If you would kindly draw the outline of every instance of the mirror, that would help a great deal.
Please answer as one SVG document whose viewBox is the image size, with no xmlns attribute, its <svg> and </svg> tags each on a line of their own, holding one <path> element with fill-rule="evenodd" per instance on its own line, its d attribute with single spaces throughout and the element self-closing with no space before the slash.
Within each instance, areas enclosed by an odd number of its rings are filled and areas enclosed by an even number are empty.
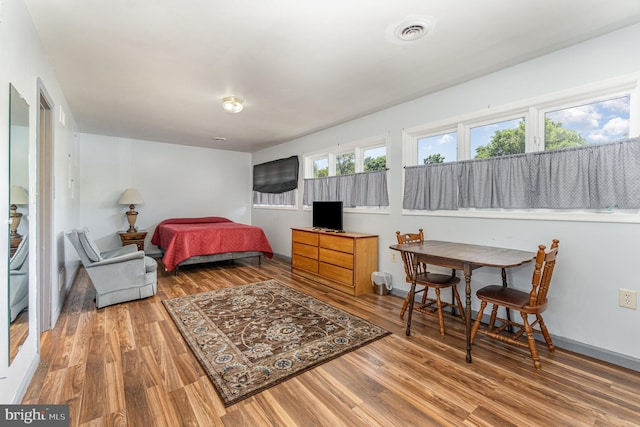
<svg viewBox="0 0 640 427">
<path fill-rule="evenodd" d="M 9 258 L 9 321 L 10 326 L 9 337 L 9 364 L 13 361 L 27 337 L 29 332 L 29 326 L 28 303 L 29 299 L 28 240 L 29 202 L 28 194 L 29 184 L 28 159 L 29 149 L 29 105 L 11 83 L 9 90 L 9 180 Z"/>
</svg>

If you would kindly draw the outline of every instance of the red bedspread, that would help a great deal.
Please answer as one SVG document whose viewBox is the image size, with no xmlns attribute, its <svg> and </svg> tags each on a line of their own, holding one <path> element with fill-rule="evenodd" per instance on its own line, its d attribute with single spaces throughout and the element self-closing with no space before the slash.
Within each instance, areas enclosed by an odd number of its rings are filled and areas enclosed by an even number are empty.
<svg viewBox="0 0 640 427">
<path fill-rule="evenodd" d="M 172 270 L 181 262 L 193 256 L 204 256 L 218 253 L 256 251 L 261 252 L 270 259 L 274 254 L 269 242 L 262 228 L 233 222 L 225 218 L 217 217 L 206 217 L 202 218 L 176 218 L 163 221 L 156 227 L 151 242 L 165 250 L 162 260 L 166 270 Z"/>
</svg>

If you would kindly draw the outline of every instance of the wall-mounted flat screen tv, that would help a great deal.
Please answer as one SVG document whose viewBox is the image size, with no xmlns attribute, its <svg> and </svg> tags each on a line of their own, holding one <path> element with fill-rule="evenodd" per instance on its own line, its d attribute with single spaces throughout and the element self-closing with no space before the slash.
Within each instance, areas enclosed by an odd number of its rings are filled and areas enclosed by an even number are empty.
<svg viewBox="0 0 640 427">
<path fill-rule="evenodd" d="M 343 201 L 314 201 L 312 207 L 313 228 L 318 229 L 324 229 L 334 231 L 343 231 Z"/>
</svg>

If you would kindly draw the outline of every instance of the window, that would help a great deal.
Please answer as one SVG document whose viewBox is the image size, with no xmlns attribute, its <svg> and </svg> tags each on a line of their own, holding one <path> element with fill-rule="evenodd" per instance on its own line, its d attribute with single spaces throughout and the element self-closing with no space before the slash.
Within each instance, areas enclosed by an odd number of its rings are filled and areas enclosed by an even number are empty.
<svg viewBox="0 0 640 427">
<path fill-rule="evenodd" d="M 524 117 L 508 120 L 483 125 L 470 128 L 470 133 L 469 142 L 471 150 L 471 158 L 476 159 L 495 157 L 514 154 L 520 154 L 525 152 L 525 122 Z"/>
<path fill-rule="evenodd" d="M 363 150 L 364 156 L 364 162 L 363 169 L 365 172 L 382 170 L 386 170 L 386 146 L 382 146 L 378 147 Z"/>
<path fill-rule="evenodd" d="M 388 206 L 388 199 L 386 175 L 386 138 L 380 137 L 334 147 L 326 151 L 304 155 L 305 173 L 305 180 L 303 200 L 303 206 L 310 206 L 314 200 L 343 200 L 345 208 L 381 207 Z"/>
<path fill-rule="evenodd" d="M 629 137 L 630 107 L 630 94 L 624 96 L 561 108 L 551 111 L 543 111 L 544 117 L 544 141 L 546 150 L 579 146 L 613 141 Z"/>
<path fill-rule="evenodd" d="M 640 128 L 639 81 L 626 78 L 593 85 L 586 89 L 564 92 L 562 97 L 547 96 L 504 107 L 494 107 L 488 115 L 486 111 L 403 131 L 403 157 L 405 173 L 403 208 L 411 210 L 448 210 L 467 209 L 466 215 L 479 213 L 468 209 L 498 209 L 505 214 L 504 209 L 529 209 L 572 210 L 584 214 L 586 210 L 637 209 L 640 205 L 637 199 L 620 189 L 640 186 L 640 176 L 629 163 L 638 157 Z"/>
<path fill-rule="evenodd" d="M 348 153 L 340 154 L 336 156 L 336 175 L 342 175 L 351 174 L 355 173 L 355 153 L 353 152 Z"/>
<path fill-rule="evenodd" d="M 492 114 L 473 114 L 447 122 L 405 130 L 405 142 L 404 151 L 415 155 L 405 155 L 405 165 L 408 166 L 487 158 L 545 150 L 549 150 L 615 141 L 640 134 L 640 113 L 638 105 L 637 81 L 633 81 L 598 90 L 595 94 L 581 93 L 558 99 L 552 97 L 535 105 L 523 105 L 507 109 L 495 108 Z"/>
<path fill-rule="evenodd" d="M 317 178 L 318 177 L 325 177 L 329 175 L 329 162 L 328 157 L 321 157 L 313 160 L 313 177 Z"/>
<path fill-rule="evenodd" d="M 304 178 L 317 178 L 321 177 L 342 175 L 380 170 L 386 170 L 386 138 L 382 137 L 378 137 L 354 143 L 337 146 L 322 152 L 305 154 L 304 159 L 305 171 Z"/>
<path fill-rule="evenodd" d="M 430 164 L 457 161 L 457 131 L 453 131 L 447 133 L 430 136 L 420 137 L 417 140 L 418 164 Z"/>
</svg>

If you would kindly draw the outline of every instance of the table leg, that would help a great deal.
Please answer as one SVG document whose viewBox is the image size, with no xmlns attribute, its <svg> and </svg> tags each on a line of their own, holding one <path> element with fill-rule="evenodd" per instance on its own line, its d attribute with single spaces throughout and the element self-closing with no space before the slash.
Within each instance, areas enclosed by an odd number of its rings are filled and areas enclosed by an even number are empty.
<svg viewBox="0 0 640 427">
<path fill-rule="evenodd" d="M 511 321 L 510 316 L 510 309 L 505 307 L 506 311 L 506 317 L 509 324 L 507 327 L 507 331 L 511 333 L 513 332 L 513 329 L 510 322 Z M 506 270 L 507 269 L 503 268 L 501 270 L 502 280 L 502 284 L 504 288 L 508 287 L 507 279 Z"/>
<path fill-rule="evenodd" d="M 466 334 L 466 349 L 467 351 L 466 360 L 468 363 L 472 363 L 471 348 L 471 338 L 470 334 L 471 330 L 471 267 L 468 265 L 464 265 L 465 285 L 466 303 L 465 310 L 466 320 L 465 324 Z"/>
<path fill-rule="evenodd" d="M 406 332 L 406 336 L 410 336 L 410 331 L 412 315 L 414 305 L 415 293 L 416 285 L 415 278 L 414 276 L 414 280 L 412 280 L 409 296 L 410 297 L 409 302 L 407 321 Z"/>
</svg>

